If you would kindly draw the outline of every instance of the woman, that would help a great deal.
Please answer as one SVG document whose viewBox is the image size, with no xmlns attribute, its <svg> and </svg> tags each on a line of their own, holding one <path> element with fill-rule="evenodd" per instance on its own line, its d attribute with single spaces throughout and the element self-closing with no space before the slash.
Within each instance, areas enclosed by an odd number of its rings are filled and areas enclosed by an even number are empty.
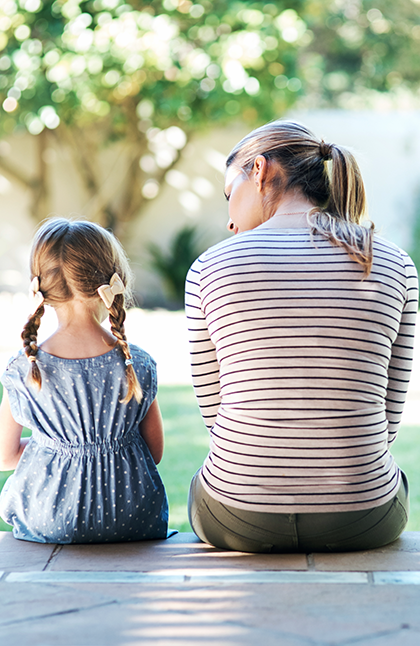
<svg viewBox="0 0 420 646">
<path fill-rule="evenodd" d="M 361 225 L 366 205 L 363 181 L 355 159 L 347 149 L 320 141 L 302 125 L 279 120 L 253 131 L 234 148 L 227 160 L 225 195 L 229 202 L 229 228 L 237 235 L 209 249 L 194 262 L 187 277 L 186 296 L 194 387 L 202 415 L 211 435 L 210 453 L 192 482 L 189 499 L 190 522 L 199 539 L 221 548 L 253 552 L 276 551 L 343 551 L 377 548 L 396 539 L 405 527 L 408 515 L 408 484 L 388 449 L 397 434 L 409 381 L 419 285 L 412 260 L 396 246 L 374 235 L 373 228 Z"/>
</svg>

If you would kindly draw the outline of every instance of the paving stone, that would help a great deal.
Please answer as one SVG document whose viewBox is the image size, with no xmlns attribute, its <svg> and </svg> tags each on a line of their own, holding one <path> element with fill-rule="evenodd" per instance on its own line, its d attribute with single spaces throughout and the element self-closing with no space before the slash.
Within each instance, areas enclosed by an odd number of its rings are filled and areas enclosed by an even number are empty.
<svg viewBox="0 0 420 646">
<path fill-rule="evenodd" d="M 6 571 L 42 570 L 47 564 L 54 550 L 55 545 L 34 543 L 26 541 L 15 540 L 10 532 L 0 532 L 0 569 Z"/>
<path fill-rule="evenodd" d="M 416 630 L 411 630 L 403 626 L 395 631 L 391 631 L 388 633 L 381 633 L 372 637 L 373 636 L 368 636 L 366 639 L 358 640 L 357 646 L 419 646 L 420 642 L 420 633 Z"/>
<path fill-rule="evenodd" d="M 105 584 L 122 583 L 144 583 L 148 584 L 161 583 L 186 583 L 190 585 L 203 583 L 224 585 L 265 583 L 331 583 L 335 584 L 352 583 L 368 584 L 368 573 L 362 572 L 289 571 L 270 571 L 266 570 L 252 571 L 224 568 L 208 569 L 156 570 L 151 572 L 69 571 L 13 572 L 6 575 L 4 579 L 8 583 L 101 583 Z M 420 573 L 400 573 L 398 583 L 402 583 L 401 574 L 414 574 L 418 575 L 416 579 L 407 582 L 411 584 L 420 584 Z M 388 583 L 394 583 L 391 579 Z"/>
<path fill-rule="evenodd" d="M 33 621 L 49 621 L 49 617 L 54 617 L 64 613 L 71 613 L 76 612 L 83 608 L 95 608 L 99 606 L 115 603 L 115 596 L 106 595 L 108 589 L 104 586 L 93 589 L 81 586 L 76 591 L 74 588 L 56 585 L 28 583 L 22 584 L 4 584 L 0 584 L 0 633 L 2 637 L 5 629 L 25 621 L 29 624 Z"/>
<path fill-rule="evenodd" d="M 420 571 L 415 571 L 393 572 L 387 571 L 389 572 L 374 572 L 372 576 L 373 576 L 373 582 L 377 585 L 420 585 Z"/>
<path fill-rule="evenodd" d="M 300 585 L 266 586 L 259 593 L 256 589 L 252 600 L 254 609 L 246 598 L 241 602 L 250 607 L 244 620 L 247 625 L 262 626 L 268 634 L 280 626 L 285 635 L 293 634 L 308 639 L 312 638 L 314 643 L 340 644 L 353 643 L 384 633 L 398 633 L 404 625 L 408 625 L 412 631 L 420 631 L 420 621 L 418 617 L 419 599 L 419 589 L 413 586 L 399 587 L 397 595 L 393 586 L 371 586 L 343 585 L 333 586 L 324 584 L 311 586 L 300 583 Z M 404 642 L 395 641 L 393 646 L 402 646 Z"/>
<path fill-rule="evenodd" d="M 395 640 L 386 642 L 386 646 L 414 645 L 411 636 L 420 634 L 418 615 L 419 590 L 411 586 L 400 587 L 396 604 L 395 588 L 385 586 L 278 584 L 219 586 L 128 585 L 124 586 L 76 585 L 32 585 L 29 597 L 37 596 L 37 602 L 49 611 L 36 618 L 25 610 L 28 593 L 28 585 L 0 583 L 0 595 L 6 589 L 15 588 L 15 598 L 21 590 L 21 616 L 2 623 L 1 634 L 8 646 L 21 646 L 28 643 L 34 646 L 162 646 L 178 644 L 184 646 L 240 646 L 254 646 L 262 641 L 265 646 L 324 646 L 367 643 L 382 646 L 381 637 L 394 636 Z"/>
<path fill-rule="evenodd" d="M 346 571 L 420 571 L 420 532 L 406 532 L 398 540 L 383 548 L 372 550 L 358 552 L 314 554 L 313 559 L 316 570 Z"/>
<path fill-rule="evenodd" d="M 201 542 L 191 533 L 181 533 L 163 541 L 150 541 L 114 544 L 82 545 L 67 545 L 62 547 L 53 560 L 48 569 L 58 571 L 66 570 L 99 571 L 141 571 L 145 572 L 157 570 L 202 568 L 220 568 L 222 564 L 225 568 L 264 570 L 307 570 L 307 560 L 305 554 L 253 554 L 219 550 Z"/>
</svg>

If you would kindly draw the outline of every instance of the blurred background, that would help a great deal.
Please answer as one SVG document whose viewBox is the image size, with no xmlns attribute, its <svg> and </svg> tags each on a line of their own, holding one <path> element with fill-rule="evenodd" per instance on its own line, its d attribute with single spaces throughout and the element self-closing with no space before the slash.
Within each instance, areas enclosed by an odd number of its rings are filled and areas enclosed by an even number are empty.
<svg viewBox="0 0 420 646">
<path fill-rule="evenodd" d="M 223 196 L 223 171 L 226 154 L 244 134 L 272 118 L 285 117 L 301 120 L 325 140 L 349 146 L 355 152 L 366 182 L 371 216 L 381 233 L 420 259 L 420 0 L 289 0 L 285 2 L 158 0 L 150 2 L 115 0 L 0 0 L 0 292 L 11 294 L 26 293 L 28 248 L 37 223 L 49 215 L 84 216 L 112 229 L 126 247 L 136 274 L 136 303 L 143 308 L 181 308 L 185 271 L 198 253 L 226 236 L 227 209 Z"/>
<path fill-rule="evenodd" d="M 248 131 L 272 119 L 284 117 L 299 120 L 328 142 L 349 146 L 359 162 L 366 185 L 370 216 L 382 235 L 408 251 L 420 268 L 420 0 L 294 0 L 267 2 L 232 0 L 155 0 L 151 2 L 116 0 L 0 0 L 0 370 L 20 345 L 19 335 L 28 312 L 28 259 L 31 240 L 39 222 L 50 215 L 85 217 L 113 230 L 127 250 L 135 276 L 136 307 L 128 313 L 127 330 L 129 339 L 147 349 L 157 360 L 161 386 L 159 397 L 165 420 L 167 448 L 161 467 L 171 504 L 171 524 L 188 530 L 185 505 L 189 480 L 207 453 L 208 439 L 192 394 L 183 306 L 184 279 L 190 264 L 204 249 L 226 237 L 227 207 L 223 194 L 223 174 L 226 155 Z M 412 528 L 420 530 L 420 442 L 420 347 L 419 343 L 397 458 L 412 482 Z M 55 323 L 50 311 L 41 324 L 41 337 L 47 335 Z"/>
</svg>

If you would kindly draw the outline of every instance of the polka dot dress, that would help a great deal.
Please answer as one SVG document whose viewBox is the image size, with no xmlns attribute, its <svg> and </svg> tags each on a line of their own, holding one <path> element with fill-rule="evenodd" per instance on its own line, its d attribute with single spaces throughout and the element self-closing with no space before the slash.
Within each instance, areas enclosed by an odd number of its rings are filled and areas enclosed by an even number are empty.
<svg viewBox="0 0 420 646">
<path fill-rule="evenodd" d="M 156 394 L 157 389 L 155 361 L 139 347 L 130 345 L 135 370 L 143 391 L 143 398 L 139 404 L 134 398 L 127 404 L 121 403 L 127 389 L 124 360 L 118 346 L 102 356 L 79 360 L 58 358 L 39 349 L 37 362 L 42 376 L 42 390 L 27 384 L 29 364 L 22 351 L 11 361 L 2 377 L 2 383 L 8 391 L 12 413 L 16 422 L 32 430 L 32 437 L 21 458 L 14 474 L 8 479 L 0 496 L 0 516 L 13 527 L 13 535 L 19 539 L 48 543 L 93 543 L 157 539 L 167 537 L 168 504 L 164 487 L 152 457 L 139 431 L 139 426 Z"/>
</svg>

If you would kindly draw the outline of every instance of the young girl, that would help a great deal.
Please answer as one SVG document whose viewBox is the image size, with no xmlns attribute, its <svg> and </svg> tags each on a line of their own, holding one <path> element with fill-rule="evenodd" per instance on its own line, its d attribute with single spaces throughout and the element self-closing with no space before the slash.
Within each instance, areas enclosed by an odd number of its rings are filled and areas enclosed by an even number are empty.
<svg viewBox="0 0 420 646">
<path fill-rule="evenodd" d="M 129 294 L 131 275 L 124 251 L 112 234 L 91 222 L 51 219 L 41 226 L 34 241 L 30 259 L 34 308 L 22 332 L 24 347 L 10 362 L 2 378 L 4 389 L 0 412 L 0 470 L 17 469 L 7 482 L 0 496 L 0 516 L 13 527 L 13 534 L 18 539 L 50 543 L 85 543 L 155 539 L 167 537 L 168 505 L 164 487 L 156 467 L 163 454 L 163 436 L 162 421 L 156 397 L 157 386 L 155 362 L 145 351 L 127 343 L 124 330 L 125 311 L 124 296 Z M 38 347 L 37 333 L 46 304 L 51 305 L 57 313 L 58 329 Z M 20 439 L 23 425 L 32 430 L 31 439 Z M 100 323 L 109 315 L 111 334 Z"/>
</svg>

